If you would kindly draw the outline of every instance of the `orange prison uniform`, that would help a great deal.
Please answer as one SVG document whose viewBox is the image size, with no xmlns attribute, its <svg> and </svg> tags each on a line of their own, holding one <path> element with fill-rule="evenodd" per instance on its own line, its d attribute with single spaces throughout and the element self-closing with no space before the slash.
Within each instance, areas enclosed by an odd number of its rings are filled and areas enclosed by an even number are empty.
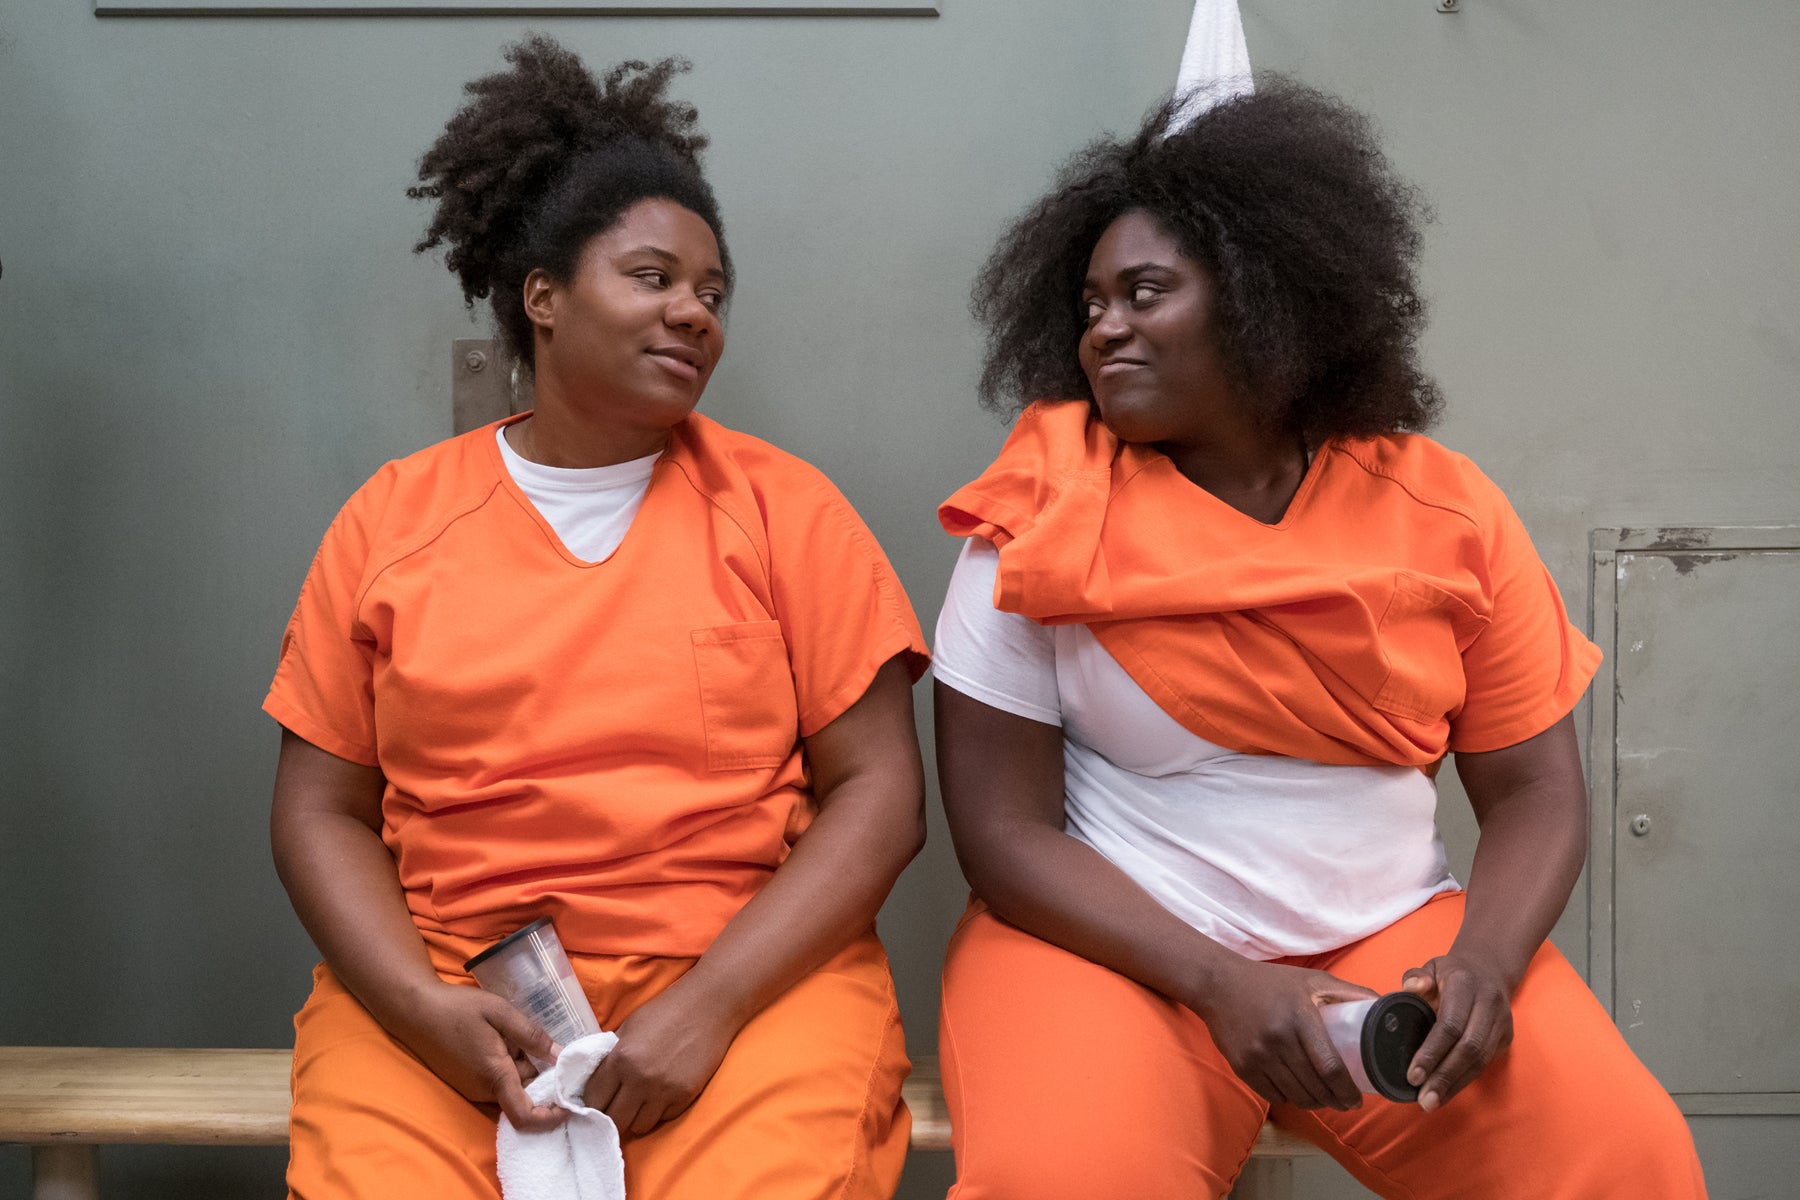
<svg viewBox="0 0 1800 1200">
<path fill-rule="evenodd" d="M 1586 985 L 1552 945 L 1542 946 L 1513 998 L 1514 1042 L 1476 1080 L 1435 1113 L 1369 1095 L 1352 1111 L 1274 1107 L 1235 1076 L 1196 1013 L 1120 975 L 1001 922 L 976 903 L 954 936 L 945 972 L 940 1047 L 958 1174 L 950 1200 L 1200 1200 L 1225 1196 L 1243 1166 L 1265 1117 L 1321 1146 L 1376 1195 L 1399 1200 L 1692 1200 L 1706 1195 L 1689 1131 L 1678 1109 L 1630 1051 Z M 1462 919 L 1463 893 L 1450 891 L 1367 939 L 1334 951 L 1280 962 L 1319 969 L 1382 992 L 1397 990 L 1403 971 L 1447 950 Z"/>
<path fill-rule="evenodd" d="M 897 1093 L 909 1069 L 889 968 L 879 942 L 871 931 L 784 993 L 745 1026 L 692 1108 L 648 1134 L 622 1141 L 629 1200 L 751 1200 L 885 1200 L 894 1193 L 906 1153 L 912 1122 Z M 316 967 L 314 992 L 298 1015 L 289 1175 L 290 1198 L 355 1197 L 433 1200 L 499 1196 L 495 1164 L 495 1107 L 470 1104 L 391 1038 L 323 965 Z M 571 958 L 602 1027 L 613 1028 L 684 972 L 692 959 L 575 955 Z M 431 955 L 441 975 L 468 983 L 459 968 L 483 943 L 434 939 Z"/>
<path fill-rule="evenodd" d="M 881 664 L 901 654 L 916 679 L 926 662 L 923 638 L 898 581 L 863 523 L 819 471 L 771 446 L 695 415 L 676 428 L 622 544 L 602 563 L 573 557 L 503 469 L 492 425 L 387 465 L 347 503 L 325 536 L 290 622 L 265 709 L 286 728 L 331 753 L 384 771 L 383 828 L 412 917 L 443 975 L 460 981 L 463 958 L 539 915 L 552 917 L 601 1013 L 628 1013 L 683 971 L 781 864 L 815 812 L 801 743 L 859 700 Z M 421 1139 L 390 1123 L 377 1150 L 341 1179 L 321 1168 L 398 1086 L 411 1057 L 392 1043 L 334 1056 L 321 1041 L 350 1036 L 343 998 L 326 972 L 297 1022 L 292 1190 L 296 1196 L 492 1196 L 493 1114 L 459 1131 Z M 853 1051 L 854 1100 L 832 1093 L 837 1077 L 821 1063 L 789 1088 L 743 1080 L 793 1131 L 763 1149 L 768 1162 L 809 1160 L 831 1175 L 816 1194 L 888 1196 L 899 1164 L 883 1147 L 908 1131 L 897 1088 L 905 1069 L 878 947 L 862 949 L 862 977 L 841 1019 L 867 1035 Z M 742 1102 L 723 1073 L 720 1095 L 677 1120 L 707 1152 L 668 1189 L 635 1193 L 644 1199 L 732 1196 L 744 1163 L 712 1177 L 702 1167 L 729 1157 L 707 1119 Z M 490 1168 L 449 1193 L 407 1181 L 437 1178 L 448 1148 Z M 780 1032 L 808 1021 L 770 1016 L 761 1035 L 803 1064 L 839 1043 L 787 1047 Z M 740 1037 L 747 1064 L 775 1052 Z M 830 1115 L 854 1105 L 859 1119 L 846 1126 Z M 778 1004 L 807 1005 L 805 983 Z M 353 1036 L 372 1043 L 386 1038 L 372 1027 Z M 885 1110 L 885 1121 L 863 1122 L 865 1109 Z"/>
<path fill-rule="evenodd" d="M 1508 747 L 1541 732 L 1572 709 L 1597 667 L 1601 652 L 1570 625 L 1557 589 L 1504 496 L 1469 460 L 1417 434 L 1334 441 L 1319 448 L 1282 521 L 1266 526 L 1190 483 L 1159 451 L 1117 441 L 1080 401 L 1035 404 L 1022 414 L 995 464 L 940 507 L 940 522 L 954 536 L 980 535 L 1000 547 L 995 605 L 1046 624 L 1082 623 L 1158 705 L 1196 736 L 1239 752 L 1278 754 L 1333 764 L 1428 766 L 1450 750 L 1483 751 Z"/>
<path fill-rule="evenodd" d="M 1319 449 L 1282 521 L 1265 526 L 1191 484 L 1156 450 L 1118 442 L 1082 401 L 1028 408 L 993 466 L 939 509 L 947 532 L 985 537 L 1000 547 L 995 606 L 1050 624 L 1081 622 L 1159 706 L 1197 736 L 1234 750 L 1345 764 L 1434 765 L 1446 752 L 1502 749 L 1542 732 L 1570 711 L 1593 675 L 1600 652 L 1569 624 L 1557 591 L 1505 497 L 1466 459 L 1414 434 L 1331 442 Z M 953 1199 L 1221 1196 L 1239 1172 L 1267 1106 L 1232 1073 L 1195 1014 L 1104 968 L 1003 923 L 975 904 L 951 944 L 939 1031 L 959 1169 Z M 1371 1188 L 1388 1197 L 1683 1198 L 1705 1195 L 1691 1140 L 1678 1112 L 1565 961 L 1546 945 L 1514 999 L 1515 1044 L 1437 1114 L 1369 1097 L 1350 1115 L 1277 1108 L 1272 1119 L 1325 1146 Z M 1296 961 L 1389 992 L 1405 970 L 1447 950 L 1461 921 L 1462 893 L 1449 893 L 1354 945 Z"/>
</svg>

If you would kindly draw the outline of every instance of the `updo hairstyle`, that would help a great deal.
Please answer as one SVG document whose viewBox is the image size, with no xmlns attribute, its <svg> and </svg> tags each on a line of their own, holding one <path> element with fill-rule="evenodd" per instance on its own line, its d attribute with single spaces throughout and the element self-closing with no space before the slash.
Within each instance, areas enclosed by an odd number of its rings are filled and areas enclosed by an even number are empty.
<svg viewBox="0 0 1800 1200">
<path fill-rule="evenodd" d="M 536 268 L 565 283 L 573 277 L 583 247 L 642 199 L 669 199 L 703 218 L 717 237 L 728 295 L 734 274 L 714 193 L 701 173 L 699 157 L 708 140 L 696 128 L 697 110 L 665 96 L 670 79 L 689 65 L 678 59 L 621 62 L 598 80 L 571 51 L 545 36 L 533 36 L 504 51 L 512 69 L 473 80 L 464 89 L 471 97 L 423 157 L 410 198 L 436 200 L 435 212 L 417 253 L 446 244 L 445 263 L 460 281 L 466 304 L 489 299 L 504 345 L 527 371 L 534 365 L 533 327 L 523 308 L 523 281 Z"/>
</svg>

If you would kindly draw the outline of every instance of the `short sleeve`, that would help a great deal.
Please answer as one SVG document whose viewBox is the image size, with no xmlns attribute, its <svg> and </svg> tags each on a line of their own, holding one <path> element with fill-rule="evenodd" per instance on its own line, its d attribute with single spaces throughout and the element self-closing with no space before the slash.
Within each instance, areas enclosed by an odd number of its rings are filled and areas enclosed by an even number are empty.
<svg viewBox="0 0 1800 1200">
<path fill-rule="evenodd" d="M 935 678 L 952 689 L 999 710 L 1045 724 L 1063 725 L 1052 631 L 1027 617 L 995 608 L 994 598 L 999 556 L 994 544 L 979 537 L 969 537 L 960 552 L 937 624 L 933 670 Z"/>
<path fill-rule="evenodd" d="M 1467 687 L 1463 705 L 1451 718 L 1450 750 L 1460 752 L 1480 752 L 1507 748 L 1543 732 L 1573 709 L 1597 671 L 1602 652 L 1569 621 L 1559 590 L 1512 507 L 1495 488 L 1493 516 L 1487 524 L 1487 565 L 1491 610 L 1487 625 L 1461 655 Z"/>
<path fill-rule="evenodd" d="M 916 616 L 893 569 L 872 534 L 847 501 L 828 481 L 808 468 L 809 478 L 794 480 L 781 501 L 782 514 L 768 520 L 771 585 L 778 619 L 787 643 L 797 697 L 801 736 L 812 736 L 861 699 L 880 667 L 896 655 L 902 656 L 915 683 L 930 665 L 929 652 Z"/>
<path fill-rule="evenodd" d="M 372 641 L 356 622 L 355 608 L 367 567 L 369 540 L 364 516 L 367 487 L 346 505 L 328 530 L 313 561 L 282 639 L 279 665 L 262 708 L 285 728 L 336 756 L 365 765 L 378 765 L 374 710 Z"/>
</svg>

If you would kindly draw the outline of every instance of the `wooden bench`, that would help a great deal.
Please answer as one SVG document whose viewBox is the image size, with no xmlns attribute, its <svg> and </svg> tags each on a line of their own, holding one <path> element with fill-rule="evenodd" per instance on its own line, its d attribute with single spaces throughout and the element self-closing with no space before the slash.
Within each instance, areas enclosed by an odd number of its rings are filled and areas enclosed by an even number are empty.
<svg viewBox="0 0 1800 1200">
<path fill-rule="evenodd" d="M 278 1145 L 287 1143 L 291 1051 L 270 1049 L 109 1049 L 42 1047 L 0 1047 L 0 1142 L 31 1145 L 35 1200 L 94 1200 L 97 1196 L 97 1149 L 99 1145 L 137 1143 L 184 1145 Z M 1292 1194 L 1292 1158 L 1320 1154 L 1315 1146 L 1265 1125 L 1234 1195 L 1241 1200 L 1289 1200 Z M 950 1126 L 935 1058 L 918 1061 L 903 1093 L 913 1116 L 911 1147 L 924 1152 L 950 1149 Z"/>
</svg>

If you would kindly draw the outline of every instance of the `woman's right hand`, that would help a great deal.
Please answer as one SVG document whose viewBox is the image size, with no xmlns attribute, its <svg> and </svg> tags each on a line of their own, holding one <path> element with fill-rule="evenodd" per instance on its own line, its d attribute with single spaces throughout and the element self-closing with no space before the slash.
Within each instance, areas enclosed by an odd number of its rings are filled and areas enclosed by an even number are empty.
<svg viewBox="0 0 1800 1200">
<path fill-rule="evenodd" d="M 534 1104 L 523 1089 L 532 1067 L 521 1058 L 525 1053 L 552 1062 L 560 1050 L 544 1031 L 506 1000 L 478 988 L 438 982 L 425 989 L 389 1029 L 435 1073 L 473 1103 L 496 1103 L 520 1132 L 538 1132 L 558 1127 L 569 1113 L 560 1107 Z"/>
<path fill-rule="evenodd" d="M 1377 993 L 1320 971 L 1244 959 L 1212 980 L 1207 992 L 1191 1005 L 1205 1022 L 1213 1040 L 1238 1076 L 1267 1100 L 1303 1108 L 1351 1109 L 1361 1105 L 1361 1094 L 1332 1043 L 1318 1009 L 1323 1004 L 1376 998 Z"/>
<path fill-rule="evenodd" d="M 469 1101 L 498 1104 L 520 1130 L 554 1129 L 566 1116 L 564 1109 L 534 1105 L 526 1094 L 515 1050 L 554 1059 L 550 1037 L 504 1000 L 476 988 L 444 983 L 436 974 L 405 901 L 391 853 L 380 836 L 385 779 L 379 768 L 343 759 L 284 729 L 271 812 L 271 840 L 277 869 L 300 918 L 335 973 L 384 1028 Z"/>
</svg>

